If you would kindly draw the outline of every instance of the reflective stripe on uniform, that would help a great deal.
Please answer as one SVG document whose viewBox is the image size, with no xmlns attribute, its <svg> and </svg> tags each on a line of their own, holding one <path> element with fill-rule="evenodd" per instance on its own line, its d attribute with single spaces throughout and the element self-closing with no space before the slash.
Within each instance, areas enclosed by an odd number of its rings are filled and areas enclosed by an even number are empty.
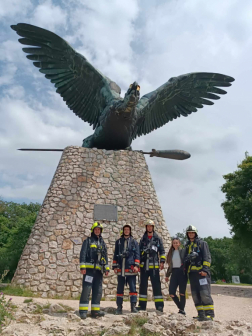
<svg viewBox="0 0 252 336">
<path fill-rule="evenodd" d="M 79 304 L 79 310 L 88 310 L 88 308 L 89 304 Z"/>
<path fill-rule="evenodd" d="M 90 263 L 85 263 L 87 264 L 80 264 L 80 268 L 83 269 L 88 268 L 89 269 L 93 269 L 94 268 L 94 264 Z M 101 270 L 101 266 L 97 265 L 96 265 L 95 269 Z"/>
<path fill-rule="evenodd" d="M 203 266 L 195 267 L 197 266 L 191 266 L 190 270 L 200 270 L 204 267 Z"/>
<path fill-rule="evenodd" d="M 139 297 L 139 301 L 147 301 L 147 295 L 141 295 L 140 293 Z"/>
<path fill-rule="evenodd" d="M 162 296 L 154 296 L 154 302 L 163 302 L 164 301 Z"/>
<path fill-rule="evenodd" d="M 97 245 L 93 244 L 89 246 L 92 248 L 97 248 Z"/>
<path fill-rule="evenodd" d="M 98 304 L 92 304 L 91 306 L 91 310 L 100 310 L 100 305 Z"/>
<path fill-rule="evenodd" d="M 211 264 L 209 263 L 211 262 L 204 261 L 203 264 L 203 266 L 208 266 L 209 268 Z"/>
<path fill-rule="evenodd" d="M 165 255 L 161 255 L 160 258 L 166 259 L 166 256 Z"/>
<path fill-rule="evenodd" d="M 196 308 L 198 311 L 203 310 L 203 306 L 196 306 Z"/>
<path fill-rule="evenodd" d="M 105 265 L 106 272 L 107 271 L 111 270 L 110 269 L 108 265 Z"/>
<path fill-rule="evenodd" d="M 129 295 L 132 296 L 137 296 L 137 293 L 133 292 L 130 292 Z"/>
<path fill-rule="evenodd" d="M 153 270 L 154 266 L 153 264 L 149 264 L 149 268 L 151 269 L 152 268 Z M 160 265 L 155 265 L 155 270 L 157 268 L 158 270 L 159 266 Z M 140 268 L 143 268 L 144 266 L 144 264 L 142 264 L 141 263 Z"/>
<path fill-rule="evenodd" d="M 214 306 L 213 305 L 209 305 L 207 306 L 203 306 L 203 309 L 206 310 L 214 310 Z"/>
</svg>

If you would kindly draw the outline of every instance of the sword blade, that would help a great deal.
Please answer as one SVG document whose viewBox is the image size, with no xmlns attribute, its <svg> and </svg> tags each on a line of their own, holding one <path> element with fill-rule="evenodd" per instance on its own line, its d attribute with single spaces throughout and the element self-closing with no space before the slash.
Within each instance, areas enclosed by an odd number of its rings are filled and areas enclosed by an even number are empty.
<svg viewBox="0 0 252 336">
<path fill-rule="evenodd" d="M 26 148 L 22 148 L 17 150 L 24 151 L 62 151 L 65 149 L 34 149 Z"/>
</svg>

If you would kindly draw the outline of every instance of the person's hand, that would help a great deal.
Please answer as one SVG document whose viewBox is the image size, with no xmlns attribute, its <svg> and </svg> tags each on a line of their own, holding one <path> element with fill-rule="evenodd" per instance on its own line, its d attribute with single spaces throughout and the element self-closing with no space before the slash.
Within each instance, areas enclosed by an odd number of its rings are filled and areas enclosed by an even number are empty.
<svg viewBox="0 0 252 336">
<path fill-rule="evenodd" d="M 85 275 L 86 273 L 86 269 L 81 269 L 80 271 L 82 275 Z"/>
<path fill-rule="evenodd" d="M 138 271 L 138 267 L 136 265 L 133 270 L 134 273 L 137 273 Z"/>
<path fill-rule="evenodd" d="M 105 273 L 105 276 L 108 276 L 109 272 L 107 270 Z"/>
<path fill-rule="evenodd" d="M 165 281 L 168 282 L 169 281 L 169 277 L 165 277 Z"/>
<path fill-rule="evenodd" d="M 202 276 L 206 276 L 208 274 L 206 272 L 202 271 L 198 273 Z"/>
<path fill-rule="evenodd" d="M 118 270 L 116 267 L 114 270 L 115 275 L 116 273 L 117 275 Z"/>
<path fill-rule="evenodd" d="M 164 263 L 162 262 L 161 261 L 159 269 L 162 270 L 164 269 Z"/>
</svg>

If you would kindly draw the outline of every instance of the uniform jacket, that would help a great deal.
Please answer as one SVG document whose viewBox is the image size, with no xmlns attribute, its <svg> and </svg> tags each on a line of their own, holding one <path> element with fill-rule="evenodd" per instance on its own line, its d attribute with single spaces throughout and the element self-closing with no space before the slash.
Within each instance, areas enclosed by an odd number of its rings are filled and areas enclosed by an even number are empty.
<svg viewBox="0 0 252 336">
<path fill-rule="evenodd" d="M 80 268 L 83 269 L 95 269 L 101 271 L 103 267 L 104 271 L 109 271 L 107 252 L 106 244 L 101 236 L 98 237 L 92 233 L 91 236 L 84 240 L 80 254 Z M 98 259 L 98 250 L 102 251 L 101 252 L 100 256 L 100 262 Z"/>
<path fill-rule="evenodd" d="M 113 261 L 113 269 L 117 268 L 118 270 L 117 274 L 121 276 L 121 272 L 123 264 L 123 259 L 125 259 L 125 275 L 135 275 L 137 274 L 133 272 L 134 265 L 135 266 L 139 267 L 140 259 L 140 257 L 139 246 L 136 240 L 131 236 L 127 239 L 127 246 L 124 250 L 125 240 L 124 236 L 123 236 L 117 240 L 115 244 L 115 249 Z M 125 253 L 125 258 L 123 258 L 123 253 Z"/>
<path fill-rule="evenodd" d="M 144 269 L 147 258 L 147 253 L 146 249 L 149 249 L 149 269 L 158 268 L 159 268 L 159 260 L 160 258 L 160 262 L 165 262 L 165 252 L 162 240 L 155 231 L 154 233 L 153 231 L 153 235 L 151 239 L 148 238 L 148 235 L 146 231 L 145 233 L 140 241 L 140 248 L 141 262 L 140 267 Z"/>
<path fill-rule="evenodd" d="M 210 275 L 211 257 L 209 249 L 207 242 L 204 241 L 197 237 L 198 238 L 195 238 L 193 242 L 189 241 L 187 243 L 185 249 L 185 258 L 192 252 L 197 252 L 198 256 L 189 263 L 188 269 L 188 273 L 193 272 L 198 272 L 203 271 Z"/>
<path fill-rule="evenodd" d="M 168 268 L 166 273 L 166 277 L 170 277 L 173 268 L 172 257 L 170 261 L 168 261 Z M 181 266 L 183 266 L 183 264 L 185 253 L 185 249 L 179 249 L 179 252 L 181 260 Z M 172 255 L 173 257 L 173 252 Z"/>
</svg>

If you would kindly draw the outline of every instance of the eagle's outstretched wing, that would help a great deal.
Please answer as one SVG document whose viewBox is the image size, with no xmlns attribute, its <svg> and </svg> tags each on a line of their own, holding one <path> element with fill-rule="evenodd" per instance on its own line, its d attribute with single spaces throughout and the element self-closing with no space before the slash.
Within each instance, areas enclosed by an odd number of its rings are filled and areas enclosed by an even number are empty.
<svg viewBox="0 0 252 336">
<path fill-rule="evenodd" d="M 138 103 L 137 108 L 137 118 L 138 118 L 134 134 L 134 138 L 148 133 L 181 116 L 181 115 L 186 117 L 193 112 L 195 112 L 204 105 L 211 105 L 215 104 L 210 100 L 216 100 L 221 98 L 217 95 L 225 94 L 227 92 L 217 87 L 229 87 L 234 80 L 232 77 L 220 74 L 212 73 L 191 73 L 172 78 L 167 82 L 154 91 L 143 96 Z"/>
<path fill-rule="evenodd" d="M 111 99 L 119 97 L 121 90 L 119 86 L 108 78 L 104 76 L 89 63 L 82 55 L 78 53 L 63 39 L 57 35 L 49 31 L 29 24 L 20 23 L 10 27 L 22 37 L 18 42 L 32 47 L 23 48 L 24 52 L 30 54 L 25 57 L 31 60 L 36 67 L 40 68 L 40 72 L 54 84 L 57 89 L 56 92 L 60 94 L 68 106 L 75 114 L 95 128 L 101 113 Z"/>
</svg>

